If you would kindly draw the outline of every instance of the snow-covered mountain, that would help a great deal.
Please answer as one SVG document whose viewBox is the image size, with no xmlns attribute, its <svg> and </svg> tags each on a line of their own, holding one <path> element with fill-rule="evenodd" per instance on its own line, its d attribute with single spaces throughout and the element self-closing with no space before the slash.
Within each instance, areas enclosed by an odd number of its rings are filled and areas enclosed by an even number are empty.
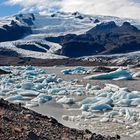
<svg viewBox="0 0 140 140">
<path fill-rule="evenodd" d="M 57 58 L 66 58 L 68 57 L 60 53 L 58 53 L 61 49 L 63 47 L 62 43 L 55 42 L 48 40 L 49 37 L 53 37 L 66 36 L 69 34 L 73 34 L 78 35 L 84 34 L 91 29 L 97 25 L 105 22 L 114 21 L 119 26 L 123 24 L 123 22 L 128 22 L 140 29 L 140 22 L 135 20 L 129 19 L 124 19 L 116 17 L 104 16 L 96 16 L 84 15 L 77 12 L 73 13 L 68 13 L 59 12 L 55 13 L 48 13 L 47 15 L 31 14 L 20 14 L 9 17 L 6 17 L 0 18 L 0 55 L 12 56 L 19 57 L 17 56 L 24 57 L 30 57 L 46 59 Z"/>
</svg>

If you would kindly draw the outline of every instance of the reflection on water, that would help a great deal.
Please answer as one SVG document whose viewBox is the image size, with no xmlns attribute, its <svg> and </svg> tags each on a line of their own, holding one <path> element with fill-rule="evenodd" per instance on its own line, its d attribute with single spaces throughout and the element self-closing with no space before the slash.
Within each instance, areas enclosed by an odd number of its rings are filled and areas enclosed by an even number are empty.
<svg viewBox="0 0 140 140">
<path fill-rule="evenodd" d="M 49 102 L 45 104 L 43 104 L 37 107 L 34 107 L 31 109 L 41 114 L 46 115 L 52 117 L 53 117 L 59 122 L 66 126 L 73 128 L 78 128 L 78 126 L 76 126 L 74 122 L 66 121 L 62 119 L 62 116 L 65 115 L 74 116 L 72 115 L 77 115 L 81 114 L 81 111 L 76 109 L 70 110 L 70 111 L 67 109 L 63 108 L 63 106 L 57 103 L 53 102 Z"/>
</svg>

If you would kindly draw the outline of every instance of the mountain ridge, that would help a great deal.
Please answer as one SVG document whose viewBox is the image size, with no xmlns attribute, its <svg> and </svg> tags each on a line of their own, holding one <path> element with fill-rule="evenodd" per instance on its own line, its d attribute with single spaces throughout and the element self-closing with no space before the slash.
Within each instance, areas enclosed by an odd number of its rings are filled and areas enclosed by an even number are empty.
<svg viewBox="0 0 140 140">
<path fill-rule="evenodd" d="M 62 13 L 59 12 L 55 13 L 50 13 L 46 15 L 42 15 L 29 13 L 30 14 L 20 14 L 10 17 L 0 18 L 0 31 L 7 33 L 4 35 L 0 33 L 0 48 L 1 54 L 6 55 L 14 56 L 19 57 L 29 57 L 47 59 L 62 58 L 74 57 L 74 58 L 86 56 L 110 54 L 115 54 L 119 52 L 120 46 L 124 48 L 123 44 L 128 43 L 130 49 L 127 51 L 123 50 L 123 51 L 119 53 L 127 53 L 133 51 L 139 51 L 139 39 L 139 30 L 135 27 L 140 27 L 140 23 L 130 19 L 123 19 L 115 17 L 92 16 L 86 15 L 81 14 L 77 12 L 73 13 Z M 112 27 L 114 33 L 106 31 L 108 30 L 105 26 L 105 30 L 101 32 L 95 30 L 101 26 L 107 24 Z M 64 51 L 68 48 L 73 48 L 66 51 Z M 134 44 L 136 47 L 136 49 L 133 48 Z M 118 32 L 121 32 L 121 34 L 118 35 Z M 92 32 L 94 27 L 94 32 Z M 117 45 L 121 45 L 118 47 Z M 117 50 L 114 49 L 117 48 Z"/>
</svg>

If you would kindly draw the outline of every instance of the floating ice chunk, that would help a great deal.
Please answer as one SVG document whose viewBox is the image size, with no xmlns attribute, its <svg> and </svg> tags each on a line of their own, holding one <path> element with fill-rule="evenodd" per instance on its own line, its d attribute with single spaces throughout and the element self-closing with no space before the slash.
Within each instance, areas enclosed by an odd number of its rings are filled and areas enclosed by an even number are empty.
<svg viewBox="0 0 140 140">
<path fill-rule="evenodd" d="M 34 87 L 36 90 L 40 90 L 45 87 L 44 86 L 42 83 L 38 83 L 37 84 L 36 83 Z"/>
<path fill-rule="evenodd" d="M 110 80 L 122 77 L 126 79 L 124 80 L 132 80 L 133 78 L 132 79 L 132 75 L 128 70 L 124 70 L 120 68 L 115 71 L 108 73 L 98 74 L 85 77 L 84 79 L 88 79 L 91 80 L 95 79 L 99 80 L 112 79 Z"/>
<path fill-rule="evenodd" d="M 136 99 L 131 99 L 131 106 L 136 106 L 140 105 L 140 98 L 134 98 Z"/>
<path fill-rule="evenodd" d="M 105 104 L 112 105 L 113 104 L 113 100 L 109 98 L 105 98 L 101 99 L 101 100 L 96 103 L 98 104 Z"/>
<path fill-rule="evenodd" d="M 57 76 L 55 75 L 47 75 L 46 81 L 48 82 L 46 83 L 55 82 L 56 82 L 57 78 Z"/>
<path fill-rule="evenodd" d="M 14 95 L 18 94 L 18 90 L 12 90 L 14 91 L 10 91 L 6 92 L 6 95 Z"/>
<path fill-rule="evenodd" d="M 119 119 L 114 118 L 112 121 L 112 122 L 122 124 L 124 124 L 124 121 Z"/>
<path fill-rule="evenodd" d="M 52 100 L 52 97 L 44 94 L 41 94 L 39 95 L 35 98 L 30 101 L 40 102 L 38 103 L 44 103 L 49 101 Z"/>
<path fill-rule="evenodd" d="M 22 85 L 18 84 L 16 86 L 17 89 L 21 88 L 21 86 Z"/>
<path fill-rule="evenodd" d="M 85 111 L 83 109 L 81 117 L 83 119 L 89 119 L 97 117 L 96 116 L 94 113 Z"/>
<path fill-rule="evenodd" d="M 130 92 L 127 96 L 128 99 L 140 98 L 140 95 L 136 94 L 131 92 L 131 94 Z"/>
<path fill-rule="evenodd" d="M 92 104 L 89 108 L 89 110 L 94 110 L 103 111 L 112 110 L 112 107 L 110 105 L 106 104 Z"/>
<path fill-rule="evenodd" d="M 8 79 L 6 82 L 6 84 L 10 84 L 11 83 L 12 84 L 16 82 L 12 79 Z"/>
<path fill-rule="evenodd" d="M 23 96 L 19 95 L 13 95 L 8 97 L 4 100 L 12 101 L 17 100 L 23 100 Z"/>
<path fill-rule="evenodd" d="M 42 78 L 37 78 L 39 79 L 35 80 L 35 83 L 43 83 L 44 82 L 45 83 L 46 78 L 44 77 L 40 77 Z"/>
<path fill-rule="evenodd" d="M 117 81 L 118 80 L 132 80 L 127 78 L 129 77 L 126 76 L 122 76 L 118 78 L 117 78 L 112 79 Z"/>
<path fill-rule="evenodd" d="M 39 105 L 39 103 L 37 102 L 32 102 L 30 103 L 26 103 L 25 107 L 29 108 L 34 107 L 40 106 Z"/>
<path fill-rule="evenodd" d="M 90 88 L 92 87 L 91 84 L 88 83 L 86 86 L 86 90 L 92 89 Z"/>
<path fill-rule="evenodd" d="M 0 96 L 6 96 L 6 94 L 5 93 L 0 91 Z"/>
<path fill-rule="evenodd" d="M 35 76 L 39 74 L 35 71 L 33 70 L 32 70 L 28 71 L 26 71 L 25 74 L 31 76 Z"/>
<path fill-rule="evenodd" d="M 47 79 L 43 79 L 42 83 L 45 87 L 46 85 L 47 87 L 48 83 Z"/>
<path fill-rule="evenodd" d="M 25 101 L 21 100 L 14 100 L 13 103 L 17 104 L 21 103 L 19 104 L 24 105 L 27 103 Z"/>
<path fill-rule="evenodd" d="M 105 88 L 101 90 L 101 91 L 105 90 L 103 91 L 110 92 L 115 92 L 120 90 L 120 87 L 116 85 L 112 84 L 104 84 L 107 86 L 103 87 Z"/>
<path fill-rule="evenodd" d="M 112 118 L 117 115 L 119 115 L 121 114 L 117 111 L 112 111 L 108 113 L 108 117 Z"/>
<path fill-rule="evenodd" d="M 98 97 L 108 97 L 108 94 L 110 96 L 113 94 L 108 92 L 104 92 L 98 95 Z M 110 95 L 109 94 L 110 94 Z"/>
<path fill-rule="evenodd" d="M 133 137 L 140 137 L 140 130 L 136 131 L 133 135 Z"/>
<path fill-rule="evenodd" d="M 101 90 L 100 86 L 98 85 L 94 86 L 93 87 L 92 85 L 91 90 Z"/>
<path fill-rule="evenodd" d="M 63 115 L 62 118 L 63 120 L 68 121 L 69 120 L 69 116 L 67 115 Z"/>
<path fill-rule="evenodd" d="M 130 119 L 132 116 L 133 115 L 131 111 L 127 108 L 125 110 L 126 113 L 125 118 L 126 120 L 130 120 Z"/>
<path fill-rule="evenodd" d="M 27 90 L 29 90 L 33 88 L 34 84 L 31 82 L 25 82 L 27 83 L 22 83 L 21 88 Z"/>
<path fill-rule="evenodd" d="M 136 72 L 134 75 L 133 73 L 133 78 L 137 78 L 138 77 L 139 79 L 140 75 L 140 71 Z"/>
<path fill-rule="evenodd" d="M 95 103 L 100 100 L 98 99 L 100 98 L 92 97 L 88 97 L 84 99 L 80 102 L 83 104 L 86 104 Z"/>
<path fill-rule="evenodd" d="M 19 95 L 26 96 L 38 96 L 39 94 L 39 92 L 31 90 L 24 90 L 26 91 L 21 91 L 20 90 Z"/>
<path fill-rule="evenodd" d="M 8 72 L 12 71 L 11 67 L 7 66 L 2 67 L 0 68 L 5 71 L 10 71 Z"/>
<path fill-rule="evenodd" d="M 131 102 L 131 99 L 122 99 L 116 103 L 118 106 L 126 107 L 130 106 Z"/>
<path fill-rule="evenodd" d="M 33 66 L 28 66 L 27 65 L 26 70 L 35 70 L 35 67 Z"/>
<path fill-rule="evenodd" d="M 58 78 L 57 81 L 59 83 L 61 83 L 63 80 L 64 79 Z"/>
<path fill-rule="evenodd" d="M 77 96 L 81 96 L 85 94 L 81 91 L 77 91 L 73 93 L 77 95 Z"/>
<path fill-rule="evenodd" d="M 122 100 L 123 99 L 127 99 L 127 97 L 130 92 L 122 91 L 117 91 L 113 93 L 111 98 L 117 102 Z"/>
<path fill-rule="evenodd" d="M 66 88 L 52 88 L 54 89 L 50 89 L 49 88 L 48 93 L 52 94 L 61 95 L 65 95 L 67 92 Z"/>
<path fill-rule="evenodd" d="M 65 96 L 64 97 L 58 100 L 57 103 L 66 104 L 75 104 L 76 101 L 75 98 L 69 98 Z"/>
<path fill-rule="evenodd" d="M 84 67 L 74 67 L 76 68 L 67 69 L 62 71 L 63 74 L 84 74 L 88 71 L 87 70 L 86 71 Z"/>
<path fill-rule="evenodd" d="M 105 117 L 101 119 L 100 122 L 105 123 L 109 121 L 109 118 L 105 118 Z"/>
<path fill-rule="evenodd" d="M 83 104 L 80 109 L 80 110 L 87 111 L 88 111 L 88 110 L 90 106 L 90 104 Z"/>
</svg>

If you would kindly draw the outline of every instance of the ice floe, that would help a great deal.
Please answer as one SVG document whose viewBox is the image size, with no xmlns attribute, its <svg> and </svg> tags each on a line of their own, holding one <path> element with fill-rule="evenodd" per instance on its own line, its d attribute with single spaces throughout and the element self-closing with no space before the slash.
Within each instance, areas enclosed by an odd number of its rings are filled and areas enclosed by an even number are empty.
<svg viewBox="0 0 140 140">
<path fill-rule="evenodd" d="M 65 96 L 64 97 L 58 100 L 57 103 L 66 104 L 74 104 L 76 102 L 75 98 L 69 98 Z"/>
<path fill-rule="evenodd" d="M 63 119 L 71 121 L 78 120 L 94 119 L 102 123 L 110 122 L 115 123 L 119 123 L 132 126 L 133 128 L 133 124 L 137 123 L 140 125 L 140 91 L 130 91 L 127 87 L 121 88 L 119 86 L 112 84 L 105 84 L 104 88 L 97 85 L 93 85 L 89 83 L 83 84 L 80 85 L 77 79 L 68 80 L 64 80 L 60 77 L 55 74 L 48 74 L 45 68 L 41 67 L 25 66 L 16 66 L 18 67 L 10 66 L 6 66 L 1 69 L 9 70 L 13 73 L 6 75 L 0 75 L 0 97 L 1 97 L 11 102 L 15 103 L 19 103 L 25 106 L 30 108 L 38 106 L 44 103 L 53 102 L 58 104 L 62 104 L 64 108 L 65 107 L 69 106 L 69 109 L 74 109 L 71 107 L 76 106 L 76 109 L 82 114 L 71 116 L 64 115 Z M 91 76 L 86 77 L 85 79 L 119 79 L 123 77 L 123 79 L 132 80 L 132 74 L 127 70 L 121 69 L 106 74 L 102 74 Z M 85 69 L 82 67 L 76 67 L 75 69 L 63 71 L 64 74 L 87 74 Z"/>
<path fill-rule="evenodd" d="M 62 71 L 63 74 L 85 74 L 90 72 L 88 71 L 83 67 L 74 67 L 74 68 L 63 70 Z"/>
<path fill-rule="evenodd" d="M 104 80 L 108 79 L 109 81 L 109 79 L 118 80 L 123 80 L 121 79 L 126 80 L 132 80 L 133 79 L 132 76 L 131 72 L 130 72 L 127 70 L 125 70 L 121 68 L 120 68 L 115 71 L 109 73 L 105 73 L 93 75 L 87 76 L 86 75 L 85 79 L 93 80 L 92 79 L 100 80 Z"/>
<path fill-rule="evenodd" d="M 140 78 L 140 71 L 139 71 L 135 73 L 133 75 L 134 78 Z"/>
</svg>

